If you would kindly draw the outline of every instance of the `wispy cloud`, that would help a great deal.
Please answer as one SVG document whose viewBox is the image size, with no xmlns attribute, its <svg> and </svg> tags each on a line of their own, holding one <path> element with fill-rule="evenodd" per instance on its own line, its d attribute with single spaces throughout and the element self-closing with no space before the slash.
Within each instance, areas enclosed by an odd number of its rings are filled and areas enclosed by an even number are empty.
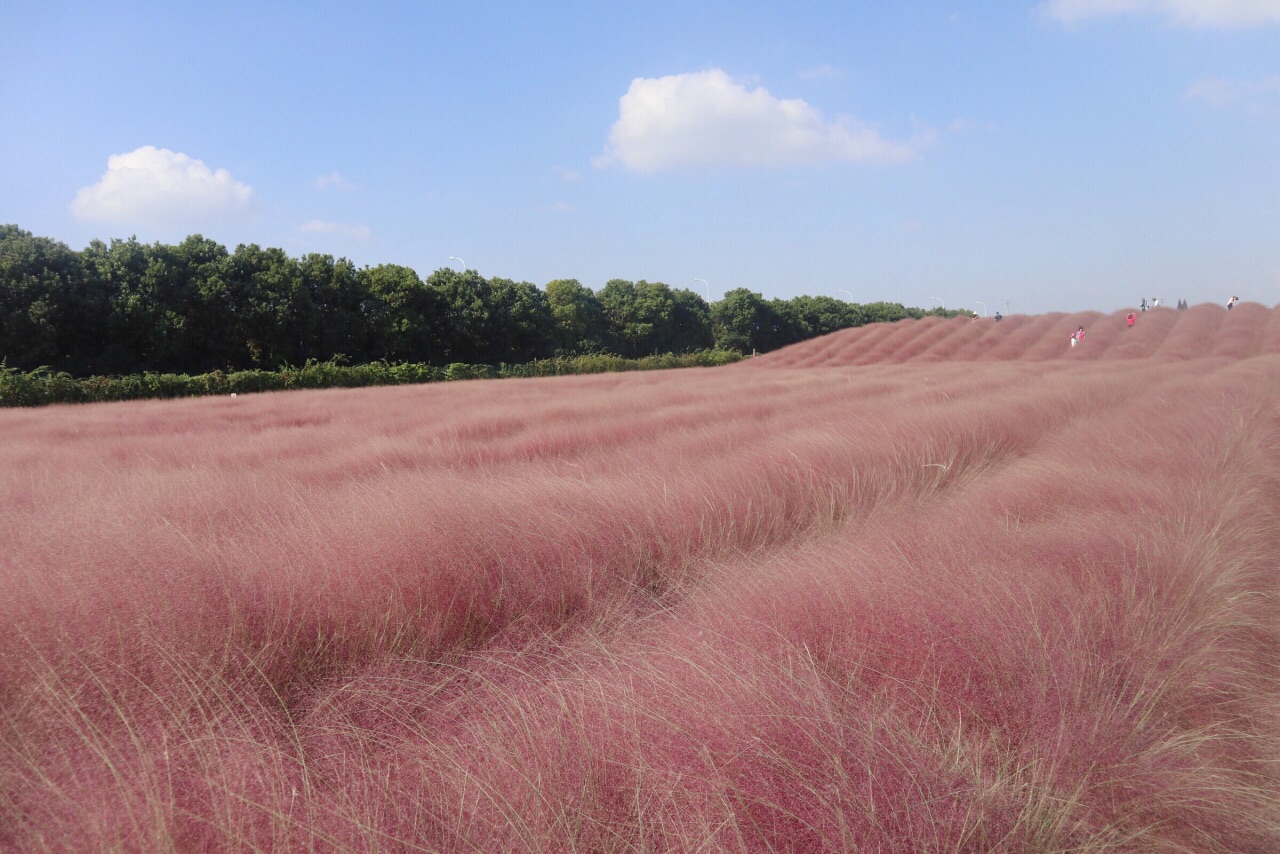
<svg viewBox="0 0 1280 854">
<path fill-rule="evenodd" d="M 841 70 L 830 64 L 822 64 L 809 68 L 803 69 L 797 72 L 797 77 L 804 80 L 833 80 L 838 79 L 843 76 Z"/>
<path fill-rule="evenodd" d="M 569 168 L 557 165 L 553 169 L 561 179 L 567 182 L 578 182 L 583 179 L 583 175 L 579 171 Z"/>
<path fill-rule="evenodd" d="M 70 205 L 71 213 L 78 218 L 124 225 L 197 225 L 248 211 L 254 195 L 251 187 L 234 179 L 226 169 L 213 170 L 203 162 L 186 154 L 152 146 L 143 146 L 130 152 L 108 156 L 106 171 L 96 184 L 80 189 Z"/>
<path fill-rule="evenodd" d="M 1269 96 L 1280 96 L 1280 75 L 1272 75 L 1255 81 L 1237 81 L 1219 78 L 1205 78 L 1194 83 L 1187 90 L 1184 97 L 1190 100 L 1198 100 L 1220 109 L 1229 108 L 1238 106 L 1257 107 L 1262 99 Z"/>
<path fill-rule="evenodd" d="M 338 235 L 363 240 L 368 238 L 371 234 L 370 228 L 363 225 L 352 225 L 329 221 L 314 219 L 306 222 L 299 226 L 298 231 L 307 234 L 325 234 Z"/>
<path fill-rule="evenodd" d="M 1280 0 L 1050 0 L 1039 7 L 1045 15 L 1066 24 L 1071 25 L 1090 19 L 1125 14 L 1160 15 L 1177 25 L 1196 28 L 1237 28 L 1280 23 Z"/>
<path fill-rule="evenodd" d="M 962 117 L 958 117 L 949 123 L 948 128 L 952 133 L 963 134 L 985 132 L 993 132 L 997 130 L 997 125 L 989 121 L 971 119 Z"/>
<path fill-rule="evenodd" d="M 841 162 L 898 162 L 911 159 L 933 138 L 927 127 L 911 140 L 892 140 L 882 137 L 876 129 L 844 115 L 829 119 L 803 100 L 776 98 L 763 87 L 749 88 L 719 69 L 655 78 L 635 78 L 620 102 L 620 115 L 610 131 L 605 151 L 592 161 L 599 168 L 615 165 L 646 172 L 683 167 L 762 167 Z"/>
<path fill-rule="evenodd" d="M 356 190 L 363 189 L 363 185 L 350 181 L 336 170 L 327 174 L 317 177 L 314 182 L 314 186 L 320 190 L 332 189 L 343 190 Z"/>
</svg>

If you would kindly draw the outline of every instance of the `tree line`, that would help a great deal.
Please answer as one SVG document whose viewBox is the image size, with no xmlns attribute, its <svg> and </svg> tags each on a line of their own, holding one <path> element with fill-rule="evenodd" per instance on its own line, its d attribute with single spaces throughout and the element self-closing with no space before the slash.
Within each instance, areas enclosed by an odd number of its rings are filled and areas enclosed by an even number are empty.
<svg viewBox="0 0 1280 854">
<path fill-rule="evenodd" d="M 77 376 L 260 370 L 340 358 L 355 364 L 383 361 L 445 366 L 517 364 L 561 356 L 609 354 L 631 359 L 662 353 L 687 353 L 714 348 L 759 353 L 847 327 L 955 311 L 917 309 L 890 302 L 854 304 L 821 295 L 768 300 L 742 287 L 709 304 L 698 293 L 656 282 L 613 279 L 596 292 L 573 279 L 559 279 L 539 286 L 442 267 L 422 280 L 413 269 L 391 263 L 358 268 L 348 259 L 313 253 L 294 259 L 280 249 L 242 243 L 233 251 L 198 234 L 176 245 L 139 243 L 136 238 L 92 241 L 82 252 L 11 225 L 0 225 L 0 365 L 28 371 L 43 367 Z"/>
</svg>

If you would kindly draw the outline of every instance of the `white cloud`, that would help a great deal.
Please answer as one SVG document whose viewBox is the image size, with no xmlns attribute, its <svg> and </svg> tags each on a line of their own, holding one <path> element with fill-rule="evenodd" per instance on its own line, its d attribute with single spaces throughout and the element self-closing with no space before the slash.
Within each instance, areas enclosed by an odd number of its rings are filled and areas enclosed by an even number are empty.
<svg viewBox="0 0 1280 854">
<path fill-rule="evenodd" d="M 909 142 L 883 139 L 875 129 L 842 115 L 829 121 L 804 100 L 776 98 L 763 88 L 748 89 L 720 69 L 655 78 L 635 78 L 620 102 L 620 116 L 612 127 L 604 153 L 592 160 L 598 168 L 617 164 L 630 169 L 648 172 L 685 166 L 714 166 L 745 167 L 868 161 L 893 162 L 911 159 L 932 137 L 928 130 Z"/>
<path fill-rule="evenodd" d="M 1186 92 L 1184 97 L 1191 100 L 1200 100 L 1216 107 L 1226 107 L 1238 101 L 1241 96 L 1239 84 L 1218 78 L 1207 78 L 1194 82 Z"/>
<path fill-rule="evenodd" d="M 369 227 L 362 225 L 351 225 L 328 221 L 313 219 L 302 224 L 298 229 L 301 233 L 333 234 L 363 240 L 370 236 L 371 232 Z"/>
<path fill-rule="evenodd" d="M 1255 107 L 1260 96 L 1280 93 L 1280 75 L 1274 75 L 1255 81 L 1235 81 L 1218 78 L 1207 78 L 1197 81 L 1190 86 L 1184 96 L 1190 100 L 1199 100 L 1217 108 L 1226 108 L 1244 104 Z"/>
<path fill-rule="evenodd" d="M 314 182 L 314 186 L 320 190 L 330 189 L 331 188 L 341 190 L 356 190 L 363 189 L 363 185 L 351 181 L 336 171 L 317 177 Z"/>
<path fill-rule="evenodd" d="M 567 182 L 577 182 L 582 180 L 583 176 L 579 171 L 569 168 L 556 165 L 554 170 L 561 179 Z"/>
<path fill-rule="evenodd" d="M 1066 24 L 1074 24 L 1087 19 L 1124 14 L 1155 14 L 1165 16 L 1178 25 L 1196 28 L 1230 27 L 1244 27 L 1280 23 L 1280 0 L 1050 0 L 1039 7 L 1046 15 Z"/>
<path fill-rule="evenodd" d="M 131 152 L 109 156 L 107 170 L 96 184 L 80 189 L 69 207 L 77 218 L 120 224 L 186 225 L 210 221 L 246 211 L 253 199 L 252 187 L 233 179 L 226 169 L 211 170 L 206 164 L 185 154 L 151 146 L 143 146 Z"/>
</svg>

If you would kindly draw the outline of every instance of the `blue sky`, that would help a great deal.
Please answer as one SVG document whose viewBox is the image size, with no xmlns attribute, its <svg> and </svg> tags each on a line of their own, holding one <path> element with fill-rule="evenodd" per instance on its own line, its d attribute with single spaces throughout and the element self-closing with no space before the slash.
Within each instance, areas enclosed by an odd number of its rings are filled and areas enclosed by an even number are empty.
<svg viewBox="0 0 1280 854">
<path fill-rule="evenodd" d="M 173 242 L 198 232 L 229 246 L 248 243 L 413 267 L 423 277 L 459 258 L 482 274 L 533 282 L 572 277 L 597 290 L 610 278 L 647 279 L 711 295 L 744 286 L 771 298 L 808 294 L 993 311 L 1114 310 L 1147 298 L 1280 302 L 1280 0 L 1053 0 L 1049 2 L 680 2 L 126 3 L 5 0 L 0 35 L 0 220 L 81 248 L 94 238 Z"/>
</svg>

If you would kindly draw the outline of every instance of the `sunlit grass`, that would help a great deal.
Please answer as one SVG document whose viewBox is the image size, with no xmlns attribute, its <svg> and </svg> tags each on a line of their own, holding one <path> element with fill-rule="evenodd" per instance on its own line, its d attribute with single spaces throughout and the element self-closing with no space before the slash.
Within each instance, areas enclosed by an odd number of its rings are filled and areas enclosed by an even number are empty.
<svg viewBox="0 0 1280 854">
<path fill-rule="evenodd" d="M 0 847 L 17 850 L 1084 850 L 1273 851 L 1280 843 L 1280 356 L 1266 353 L 1275 314 L 1249 305 L 1151 313 L 1134 331 L 1103 315 L 909 323 L 837 334 L 727 369 L 314 392 L 0 412 L 0 620 Z M 1049 327 L 1090 324 L 1084 351 L 1067 352 Z"/>
</svg>

